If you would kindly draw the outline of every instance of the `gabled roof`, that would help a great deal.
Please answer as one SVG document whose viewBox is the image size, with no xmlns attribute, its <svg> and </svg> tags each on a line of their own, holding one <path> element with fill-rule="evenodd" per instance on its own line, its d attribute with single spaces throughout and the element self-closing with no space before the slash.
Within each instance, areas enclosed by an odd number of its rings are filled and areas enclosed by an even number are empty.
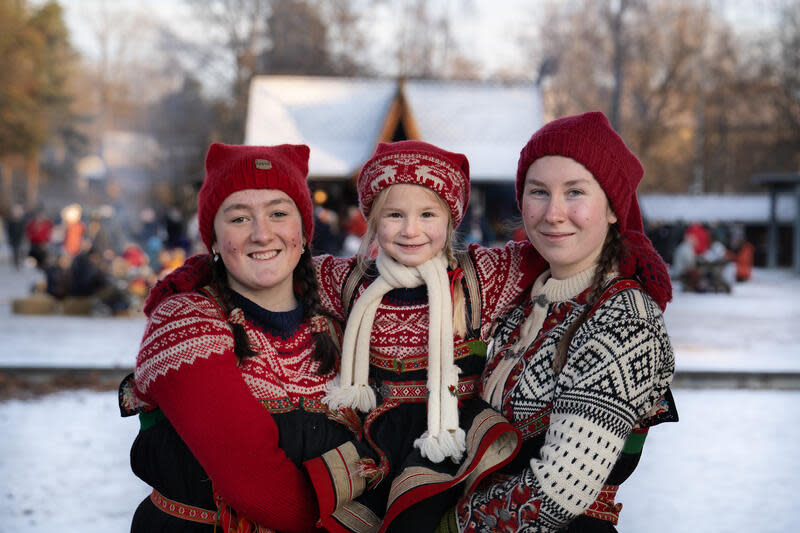
<svg viewBox="0 0 800 533">
<path fill-rule="evenodd" d="M 451 151 L 463 153 L 469 158 L 471 181 L 514 181 L 516 174 L 516 169 L 520 151 L 532 134 L 543 124 L 540 90 L 533 84 L 506 85 L 495 83 L 471 82 L 451 82 L 428 80 L 408 80 L 405 85 L 406 101 L 415 120 L 421 139 Z"/>
<path fill-rule="evenodd" d="M 309 170 L 311 179 L 346 179 L 356 174 L 379 142 L 396 140 L 399 131 L 407 137 L 426 141 L 451 151 L 464 153 L 469 158 L 472 182 L 493 181 L 513 182 L 519 151 L 532 133 L 542 125 L 540 90 L 533 84 L 502 85 L 497 83 L 426 80 L 403 81 L 379 79 L 290 76 L 258 76 L 251 84 L 245 139 L 246 144 L 304 143 L 311 147 Z"/>
<path fill-rule="evenodd" d="M 291 76 L 258 76 L 251 83 L 244 144 L 257 145 L 269 145 L 286 143 L 310 145 L 309 173 L 312 178 L 348 178 L 357 173 L 363 163 L 373 152 L 385 118 L 396 97 L 397 83 L 393 80 Z"/>
</svg>

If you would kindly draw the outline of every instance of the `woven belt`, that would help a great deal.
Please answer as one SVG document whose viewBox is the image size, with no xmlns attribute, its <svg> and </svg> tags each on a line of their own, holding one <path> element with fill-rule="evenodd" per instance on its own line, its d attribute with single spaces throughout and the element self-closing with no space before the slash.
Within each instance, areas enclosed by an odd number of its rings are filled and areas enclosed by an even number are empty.
<svg viewBox="0 0 800 533">
<path fill-rule="evenodd" d="M 401 359 L 370 353 L 370 365 L 386 370 L 398 372 L 408 372 L 427 368 L 428 358 L 427 354 L 419 356 Z M 470 355 L 475 355 L 486 358 L 486 343 L 480 340 L 473 340 L 460 343 L 454 346 L 454 360 L 459 360 Z"/>
<path fill-rule="evenodd" d="M 217 511 L 212 511 L 201 508 L 183 504 L 165 497 L 154 488 L 150 496 L 151 500 L 155 506 L 165 513 L 180 519 L 200 523 L 213 525 L 217 523 L 216 517 Z"/>
<path fill-rule="evenodd" d="M 427 381 L 423 380 L 395 382 L 384 381 L 381 385 L 375 388 L 384 401 L 394 400 L 403 403 L 419 403 L 427 401 L 428 395 Z M 475 397 L 477 394 L 477 382 L 480 376 L 478 375 L 473 375 L 460 378 L 458 382 L 456 393 L 459 399 Z"/>
</svg>

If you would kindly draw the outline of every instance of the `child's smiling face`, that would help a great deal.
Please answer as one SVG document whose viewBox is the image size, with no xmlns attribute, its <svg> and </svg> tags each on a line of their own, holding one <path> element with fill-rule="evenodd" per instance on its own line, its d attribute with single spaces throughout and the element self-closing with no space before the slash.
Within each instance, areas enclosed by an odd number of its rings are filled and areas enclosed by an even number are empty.
<svg viewBox="0 0 800 533">
<path fill-rule="evenodd" d="M 438 254 L 445 247 L 450 226 L 450 213 L 444 201 L 434 192 L 426 187 L 410 184 L 397 184 L 389 187 L 385 193 L 387 197 L 377 213 L 377 241 L 382 250 L 398 262 L 406 266 L 413 267 L 421 265 Z"/>
</svg>

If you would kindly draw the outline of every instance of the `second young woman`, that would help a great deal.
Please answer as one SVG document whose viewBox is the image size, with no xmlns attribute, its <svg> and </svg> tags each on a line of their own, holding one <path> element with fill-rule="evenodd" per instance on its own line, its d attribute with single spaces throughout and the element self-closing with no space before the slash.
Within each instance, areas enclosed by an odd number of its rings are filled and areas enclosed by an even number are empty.
<svg viewBox="0 0 800 533">
<path fill-rule="evenodd" d="M 456 509 L 445 516 L 440 531 L 613 532 L 622 506 L 614 501 L 617 488 L 636 468 L 649 427 L 659 423 L 678 419 L 669 389 L 674 367 L 674 358 L 662 313 L 671 297 L 671 286 L 665 264 L 642 231 L 642 220 L 635 191 L 644 171 L 640 163 L 600 111 L 555 120 L 535 132 L 520 154 L 517 178 L 517 196 L 527 236 L 550 267 L 538 277 L 527 300 L 503 319 L 502 326 L 494 332 L 488 363 L 481 380 L 482 397 L 503 414 L 523 433 L 524 443 L 517 458 L 460 501 Z"/>
</svg>

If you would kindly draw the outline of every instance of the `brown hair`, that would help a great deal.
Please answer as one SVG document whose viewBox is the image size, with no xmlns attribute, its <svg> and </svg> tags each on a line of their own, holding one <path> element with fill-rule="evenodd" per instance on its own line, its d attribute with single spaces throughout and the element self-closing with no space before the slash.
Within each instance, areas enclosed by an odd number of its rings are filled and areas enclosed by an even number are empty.
<svg viewBox="0 0 800 533">
<path fill-rule="evenodd" d="M 370 261 L 370 250 L 377 236 L 378 216 L 388 196 L 387 192 L 392 185 L 381 190 L 374 200 L 367 221 L 367 229 L 362 239 L 358 255 L 358 266 L 364 273 L 367 269 Z M 458 283 L 454 286 L 453 301 L 453 333 L 462 338 L 466 335 L 466 299 L 462 284 Z M 448 226 L 446 232 L 446 239 L 443 248 L 450 268 L 454 268 L 458 265 L 455 254 L 453 219 L 447 204 L 440 196 L 430 189 L 425 188 L 435 196 L 448 215 Z"/>
<path fill-rule="evenodd" d="M 566 364 L 569 346 L 577 331 L 586 321 L 592 309 L 602 294 L 606 284 L 606 278 L 616 269 L 616 262 L 622 249 L 622 240 L 616 223 L 609 226 L 609 230 L 606 237 L 604 245 L 598 260 L 598 264 L 591 284 L 592 290 L 588 297 L 586 307 L 576 321 L 568 327 L 558 344 L 556 354 L 552 364 L 555 375 L 559 374 Z"/>
</svg>

